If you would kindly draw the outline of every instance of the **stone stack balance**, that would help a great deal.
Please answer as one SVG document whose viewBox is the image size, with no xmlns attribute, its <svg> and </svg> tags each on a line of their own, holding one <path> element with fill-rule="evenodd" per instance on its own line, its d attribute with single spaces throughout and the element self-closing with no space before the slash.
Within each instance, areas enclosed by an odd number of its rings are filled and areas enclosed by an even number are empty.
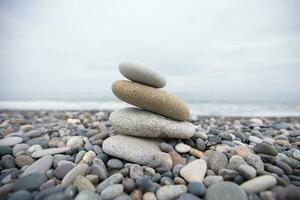
<svg viewBox="0 0 300 200">
<path fill-rule="evenodd" d="M 144 65 L 131 63 L 123 63 L 118 67 L 121 74 L 130 80 L 120 80 L 113 83 L 112 88 L 113 93 L 121 100 L 136 107 L 129 107 L 112 112 L 110 116 L 110 120 L 117 135 L 110 137 L 104 141 L 103 146 L 104 152 L 110 155 L 139 164 L 146 164 L 152 160 L 156 154 L 160 152 L 159 145 L 163 138 L 191 138 L 195 132 L 195 127 L 191 122 L 186 122 L 189 117 L 189 111 L 186 105 L 176 97 L 159 89 L 165 86 L 167 82 L 164 76 L 160 72 L 153 68 Z"/>
</svg>

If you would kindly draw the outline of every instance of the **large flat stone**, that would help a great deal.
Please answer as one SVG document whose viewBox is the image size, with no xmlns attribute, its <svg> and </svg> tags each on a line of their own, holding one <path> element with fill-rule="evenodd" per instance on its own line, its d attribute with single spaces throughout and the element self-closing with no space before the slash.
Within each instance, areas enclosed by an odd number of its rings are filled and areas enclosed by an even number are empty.
<svg viewBox="0 0 300 200">
<path fill-rule="evenodd" d="M 189 122 L 179 122 L 153 113 L 136 108 L 125 108 L 118 110 L 114 111 L 110 116 L 110 120 L 113 126 L 117 133 L 127 135 L 146 137 L 158 137 L 179 138 L 190 138 L 194 135 L 196 126 Z"/>
<path fill-rule="evenodd" d="M 159 146 L 160 140 L 146 139 L 136 137 L 121 135 L 117 135 L 108 138 L 104 141 L 102 146 L 103 150 L 106 154 L 132 162 L 140 164 L 146 164 L 153 160 L 154 156 L 158 153 L 161 152 Z"/>
</svg>

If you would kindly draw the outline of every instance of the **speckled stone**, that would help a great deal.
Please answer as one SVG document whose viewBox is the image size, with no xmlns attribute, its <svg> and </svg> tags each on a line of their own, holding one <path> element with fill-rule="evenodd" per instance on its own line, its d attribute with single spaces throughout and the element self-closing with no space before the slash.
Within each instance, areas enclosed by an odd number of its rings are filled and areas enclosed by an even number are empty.
<svg viewBox="0 0 300 200">
<path fill-rule="evenodd" d="M 273 146 L 263 143 L 258 143 L 260 144 L 256 144 L 253 148 L 253 150 L 257 153 L 268 154 L 266 155 L 276 156 L 278 153 L 274 148 Z"/>
<path fill-rule="evenodd" d="M 126 63 L 121 63 L 119 66 L 119 70 L 121 74 L 130 80 L 157 88 L 161 88 L 165 86 L 167 82 L 164 76 L 157 70 L 156 69 L 142 64 L 125 62 Z"/>
<path fill-rule="evenodd" d="M 31 193 L 26 190 L 20 190 L 18 191 L 13 193 L 6 199 L 9 200 L 31 200 L 33 199 L 33 195 Z"/>
<path fill-rule="evenodd" d="M 187 187 L 184 185 L 165 185 L 158 189 L 156 193 L 157 197 L 158 200 L 170 200 L 175 199 L 181 195 L 182 194 L 186 192 L 187 192 Z"/>
<path fill-rule="evenodd" d="M 104 141 L 102 146 L 103 150 L 105 153 L 115 157 L 130 161 L 139 164 L 147 164 L 151 161 L 152 161 L 155 155 L 160 152 L 159 143 L 162 141 L 156 140 L 139 138 L 130 136 L 121 135 L 117 135 L 108 138 Z"/>
<path fill-rule="evenodd" d="M 91 182 L 90 180 L 85 177 L 81 175 L 80 175 L 76 177 L 74 182 L 73 184 L 77 187 L 78 191 L 88 190 L 89 191 L 95 192 L 96 190 L 94 186 Z"/>
<path fill-rule="evenodd" d="M 24 140 L 20 137 L 6 137 L 8 138 L 4 138 L 0 140 L 0 145 L 11 146 L 13 146 L 22 142 Z"/>
<path fill-rule="evenodd" d="M 58 148 L 51 148 L 47 149 L 37 150 L 30 155 L 34 158 L 38 158 L 42 157 L 46 155 L 52 155 L 56 154 L 63 153 L 71 149 L 71 147 L 62 147 Z"/>
<path fill-rule="evenodd" d="M 222 183 L 217 183 L 208 188 L 207 192 L 206 193 L 205 199 L 208 200 L 248 200 L 248 198 L 244 190 L 238 185 L 234 183 L 230 182 L 220 182 Z"/>
<path fill-rule="evenodd" d="M 41 173 L 35 172 L 36 173 L 29 174 L 20 178 L 21 179 L 17 179 L 13 186 L 13 189 L 14 191 L 23 190 L 33 191 L 38 190 L 41 184 L 47 181 L 47 179 L 46 175 Z"/>
<path fill-rule="evenodd" d="M 255 193 L 263 191 L 270 188 L 275 185 L 276 185 L 277 181 L 275 180 L 277 179 L 270 175 L 263 175 L 249 180 L 240 185 L 245 191 L 250 193 L 251 192 Z"/>
<path fill-rule="evenodd" d="M 205 160 L 201 159 L 197 159 L 189 163 L 182 168 L 181 167 L 180 174 L 187 182 L 190 182 L 195 181 L 202 182 L 204 177 L 206 173 L 207 168 L 207 164 Z"/>
<path fill-rule="evenodd" d="M 31 165 L 35 160 L 31 157 L 27 155 L 20 155 L 16 157 L 15 162 L 18 167 L 21 168 L 27 165 Z"/>
<path fill-rule="evenodd" d="M 191 146 L 187 145 L 183 143 L 179 143 L 175 146 L 175 150 L 180 153 L 186 153 L 190 151 L 191 150 Z"/>
<path fill-rule="evenodd" d="M 110 116 L 110 120 L 112 123 L 113 127 L 117 133 L 127 135 L 146 137 L 159 137 L 182 138 L 189 138 L 194 135 L 196 126 L 189 122 L 180 122 L 149 112 L 136 108 L 128 107 L 130 108 L 126 108 L 114 111 Z"/>
<path fill-rule="evenodd" d="M 68 172 L 74 168 L 74 165 L 70 164 L 71 163 L 67 163 L 62 165 L 61 165 L 57 167 L 54 171 L 54 173 L 55 177 L 59 179 L 63 179 Z"/>
<path fill-rule="evenodd" d="M 88 169 L 88 165 L 86 164 L 80 164 L 78 165 L 68 172 L 63 179 L 61 183 L 62 188 L 63 187 L 66 187 L 71 184 L 72 184 L 74 180 L 75 180 L 77 176 L 81 175 L 85 175 L 85 174 Z"/>
<path fill-rule="evenodd" d="M 102 198 L 100 199 L 107 200 L 111 200 L 115 198 L 123 193 L 124 188 L 122 184 L 113 184 L 107 187 L 102 191 L 100 197 Z"/>
<path fill-rule="evenodd" d="M 186 105 L 180 100 L 176 97 L 165 92 L 148 86 L 133 82 L 124 80 L 122 81 L 116 81 L 112 86 L 112 90 L 115 95 L 120 99 L 128 103 L 144 109 L 148 111 L 152 112 L 180 121 L 187 121 L 189 117 L 189 111 Z"/>
<path fill-rule="evenodd" d="M 49 170 L 52 165 L 53 161 L 53 157 L 51 155 L 47 155 L 39 159 L 33 163 L 22 173 L 21 177 L 25 176 L 26 175 L 31 174 L 36 172 L 45 173 Z"/>
<path fill-rule="evenodd" d="M 78 194 L 74 200 L 100 200 L 100 196 L 96 193 L 89 191 L 86 190 L 82 191 Z"/>
<path fill-rule="evenodd" d="M 123 178 L 123 175 L 121 173 L 117 173 L 115 174 L 114 174 L 109 177 L 103 181 L 98 185 L 96 189 L 98 193 L 100 193 L 107 187 L 113 184 L 117 184 L 121 182 Z"/>
</svg>

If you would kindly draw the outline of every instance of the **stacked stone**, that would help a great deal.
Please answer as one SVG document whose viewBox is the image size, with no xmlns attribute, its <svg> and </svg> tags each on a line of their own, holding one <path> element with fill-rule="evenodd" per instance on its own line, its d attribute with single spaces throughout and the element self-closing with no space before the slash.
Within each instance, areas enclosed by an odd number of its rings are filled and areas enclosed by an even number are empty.
<svg viewBox="0 0 300 200">
<path fill-rule="evenodd" d="M 119 72 L 129 80 L 120 80 L 113 83 L 112 88 L 113 93 L 121 100 L 137 107 L 129 107 L 114 111 L 110 116 L 110 120 L 117 135 L 104 140 L 103 147 L 104 152 L 110 155 L 139 164 L 146 164 L 153 160 L 156 154 L 160 152 L 159 143 L 163 141 L 159 138 L 180 138 L 184 139 L 191 138 L 195 132 L 195 126 L 191 123 L 186 121 L 189 117 L 189 111 L 186 105 L 176 97 L 159 89 L 165 86 L 167 82 L 164 76 L 155 69 L 144 65 L 131 63 L 122 63 L 119 67 Z"/>
</svg>

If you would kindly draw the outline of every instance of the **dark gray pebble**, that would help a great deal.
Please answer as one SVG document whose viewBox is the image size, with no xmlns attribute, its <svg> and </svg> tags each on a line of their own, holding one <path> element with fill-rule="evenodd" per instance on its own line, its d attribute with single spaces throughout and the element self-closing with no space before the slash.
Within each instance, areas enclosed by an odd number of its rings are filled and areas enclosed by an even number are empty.
<svg viewBox="0 0 300 200">
<path fill-rule="evenodd" d="M 184 194 L 180 195 L 179 200 L 202 200 L 200 198 L 192 194 L 186 193 L 182 193 Z"/>
<path fill-rule="evenodd" d="M 0 157 L 7 155 L 12 155 L 12 148 L 8 146 L 0 145 Z"/>
<path fill-rule="evenodd" d="M 27 190 L 32 191 L 38 190 L 41 185 L 42 184 L 47 181 L 47 178 L 45 174 L 39 173 L 35 172 L 37 173 L 31 173 L 33 174 L 26 175 L 17 180 L 16 181 L 13 186 L 13 191 L 23 190 Z"/>
<path fill-rule="evenodd" d="M 44 200 L 48 197 L 54 194 L 61 193 L 63 193 L 63 190 L 61 188 L 55 187 L 51 187 L 53 188 L 49 188 L 44 190 L 40 192 L 35 196 L 35 200 Z"/>
<path fill-rule="evenodd" d="M 155 192 L 156 188 L 150 178 L 146 176 L 142 177 L 139 177 L 136 182 L 138 187 L 142 190 L 143 193 L 148 192 Z"/>
<path fill-rule="evenodd" d="M 161 143 L 160 145 L 160 149 L 163 151 L 168 153 L 169 152 L 173 150 L 173 147 L 169 144 L 165 143 Z"/>
<path fill-rule="evenodd" d="M 6 199 L 9 200 L 32 200 L 33 198 L 32 194 L 26 190 L 20 190 L 18 191 L 13 193 Z"/>
<path fill-rule="evenodd" d="M 206 189 L 206 188 L 202 182 L 190 182 L 187 187 L 188 187 L 188 192 L 197 196 L 202 197 L 205 195 Z"/>
<path fill-rule="evenodd" d="M 108 159 L 107 165 L 109 168 L 114 169 L 119 169 L 123 168 L 124 165 L 122 161 L 118 159 L 110 159 L 109 161 Z"/>
</svg>

